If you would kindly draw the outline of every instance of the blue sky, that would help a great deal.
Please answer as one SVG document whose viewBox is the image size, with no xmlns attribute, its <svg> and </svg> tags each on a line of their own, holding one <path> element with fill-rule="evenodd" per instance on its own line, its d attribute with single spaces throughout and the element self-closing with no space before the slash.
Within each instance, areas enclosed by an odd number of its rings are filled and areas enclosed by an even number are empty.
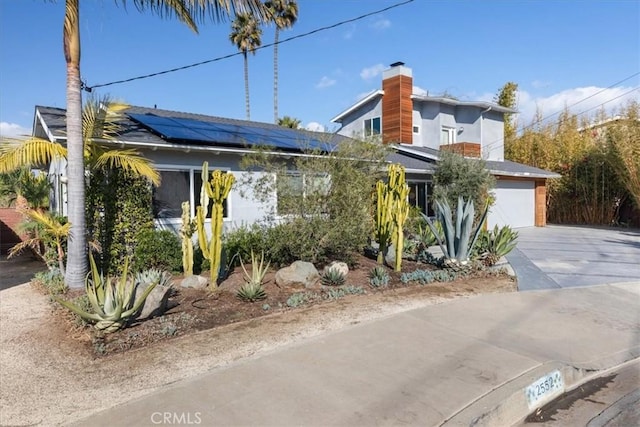
<svg viewBox="0 0 640 427">
<path fill-rule="evenodd" d="M 489 100 L 507 80 L 519 83 L 520 124 L 529 123 L 537 107 L 545 116 L 592 95 L 572 109 L 576 113 L 604 104 L 609 110 L 632 98 L 640 100 L 640 1 L 443 1 L 415 0 L 410 3 L 359 21 L 280 45 L 279 114 L 299 117 L 304 125 L 332 127 L 329 120 L 370 91 L 380 88 L 381 70 L 393 62 L 402 61 L 413 70 L 414 86 L 431 94 L 449 93 L 463 100 Z M 198 36 L 180 22 L 138 12 L 130 1 L 127 9 L 114 0 L 83 0 L 81 9 L 82 77 L 90 86 L 177 67 L 237 52 L 228 39 L 230 23 L 204 23 Z M 65 68 L 61 39 L 65 1 L 19 0 L 0 0 L 0 134 L 7 136 L 31 130 L 35 104 L 65 107 Z M 97 93 L 137 105 L 243 119 L 245 115 L 242 56 L 237 57 L 166 75 L 98 89 Z M 295 27 L 280 34 L 283 39 L 396 4 L 403 0 L 299 0 L 300 16 Z M 273 48 L 267 48 L 250 57 L 251 119 L 268 122 L 273 120 Z M 273 27 L 264 28 L 263 43 L 273 42 Z M 602 90 L 633 75 L 637 75 L 611 88 Z"/>
</svg>

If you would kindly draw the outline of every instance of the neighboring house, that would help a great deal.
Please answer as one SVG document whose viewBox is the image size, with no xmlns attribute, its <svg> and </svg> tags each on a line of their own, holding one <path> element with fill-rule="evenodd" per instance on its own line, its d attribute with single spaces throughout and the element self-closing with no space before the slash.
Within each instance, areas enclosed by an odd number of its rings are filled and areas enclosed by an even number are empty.
<svg viewBox="0 0 640 427">
<path fill-rule="evenodd" d="M 546 179 L 559 177 L 559 175 L 528 166 L 504 160 L 504 116 L 518 111 L 487 102 L 474 102 L 462 101 L 440 96 L 436 97 L 414 92 L 412 70 L 400 62 L 396 62 L 383 72 L 382 89 L 374 91 L 330 120 L 341 125 L 338 134 L 354 137 L 366 137 L 379 135 L 384 143 L 393 144 L 400 155 L 433 163 L 438 159 L 440 150 L 453 151 L 470 158 L 480 158 L 486 161 L 487 166 L 498 182 L 494 191 L 496 200 L 488 217 L 488 225 L 509 225 L 513 227 L 546 226 Z M 427 213 L 431 191 L 431 175 L 415 174 L 408 170 L 407 178 L 417 204 Z"/>
</svg>

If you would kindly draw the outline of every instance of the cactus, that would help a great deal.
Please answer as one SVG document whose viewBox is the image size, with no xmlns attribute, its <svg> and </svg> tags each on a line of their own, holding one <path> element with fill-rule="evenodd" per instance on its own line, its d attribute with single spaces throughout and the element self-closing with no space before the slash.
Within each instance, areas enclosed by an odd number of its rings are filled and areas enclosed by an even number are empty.
<svg viewBox="0 0 640 427">
<path fill-rule="evenodd" d="M 208 163 L 204 161 L 202 171 L 202 183 L 200 203 L 196 210 L 196 224 L 198 235 L 198 242 L 204 256 L 210 263 L 210 290 L 216 290 L 217 284 L 221 262 L 222 252 L 223 204 L 229 193 L 235 180 L 232 174 L 216 170 L 212 174 L 209 180 Z M 211 236 L 210 241 L 207 237 L 205 229 L 205 223 L 206 213 L 210 199 L 212 202 L 211 219 L 210 223 L 211 231 Z"/>
<path fill-rule="evenodd" d="M 194 253 L 192 237 L 195 231 L 195 224 L 190 215 L 190 203 L 186 201 L 182 203 L 182 225 L 180 229 L 180 235 L 182 243 L 182 255 L 183 269 L 185 277 L 193 275 L 193 262 Z"/>
<path fill-rule="evenodd" d="M 450 207 L 447 201 L 436 201 L 437 212 L 438 220 L 442 226 L 444 237 L 444 243 L 441 239 L 435 226 L 432 222 L 426 215 L 422 214 L 423 218 L 425 219 L 436 236 L 445 258 L 444 265 L 453 268 L 461 268 L 468 264 L 471 251 L 477 239 L 488 212 L 489 205 L 487 204 L 474 231 L 473 229 L 474 211 L 473 199 L 466 201 L 459 196 L 456 217 L 454 218 Z"/>
<path fill-rule="evenodd" d="M 375 238 L 379 245 L 378 257 L 377 260 L 378 264 L 384 264 L 384 257 L 388 249 L 390 243 L 393 230 L 393 223 L 390 215 L 392 200 L 392 196 L 388 190 L 388 186 L 382 181 L 378 181 L 376 185 L 376 193 L 377 197 L 375 221 Z"/>
<path fill-rule="evenodd" d="M 393 222 L 393 233 L 392 241 L 395 246 L 396 253 L 395 262 L 395 271 L 401 271 L 401 267 L 404 244 L 404 225 L 409 214 L 409 204 L 408 200 L 409 188 L 405 180 L 405 172 L 403 166 L 394 164 L 389 167 L 389 188 L 393 195 L 393 202 L 391 212 L 391 218 Z"/>
</svg>

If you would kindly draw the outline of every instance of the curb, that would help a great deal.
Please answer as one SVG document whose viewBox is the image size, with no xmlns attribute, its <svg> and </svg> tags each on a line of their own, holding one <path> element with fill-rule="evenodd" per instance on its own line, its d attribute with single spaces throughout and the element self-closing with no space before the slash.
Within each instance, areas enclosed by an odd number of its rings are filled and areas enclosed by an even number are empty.
<svg viewBox="0 0 640 427">
<path fill-rule="evenodd" d="M 582 367 L 573 366 L 561 361 L 552 361 L 540 364 L 490 391 L 465 407 L 451 417 L 443 421 L 439 426 L 496 426 L 513 425 L 524 420 L 526 417 L 563 394 L 572 391 L 587 382 L 604 375 L 611 371 L 616 369 L 629 362 L 640 360 L 640 347 L 612 355 Z M 556 371 L 560 372 L 562 379 L 562 387 L 532 405 L 528 401 L 526 393 L 527 388 L 535 382 Z"/>
</svg>

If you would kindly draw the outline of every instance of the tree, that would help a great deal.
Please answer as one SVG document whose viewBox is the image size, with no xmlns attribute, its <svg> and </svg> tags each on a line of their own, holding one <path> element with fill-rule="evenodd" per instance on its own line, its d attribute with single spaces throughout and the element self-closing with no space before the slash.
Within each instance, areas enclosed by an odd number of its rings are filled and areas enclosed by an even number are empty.
<svg viewBox="0 0 640 427">
<path fill-rule="evenodd" d="M 291 28 L 296 21 L 298 16 L 298 6 L 296 1 L 292 0 L 272 0 L 264 2 L 270 16 L 270 20 L 275 24 L 274 49 L 274 121 L 279 124 L 278 113 L 278 64 L 279 32 L 284 29 Z"/>
<path fill-rule="evenodd" d="M 250 103 L 249 86 L 248 63 L 248 52 L 255 54 L 255 50 L 261 45 L 261 40 L 262 30 L 256 17 L 249 13 L 236 14 L 236 19 L 232 22 L 232 31 L 229 37 L 230 41 L 242 52 L 244 61 L 245 102 L 246 104 L 246 119 L 250 121 Z"/>
<path fill-rule="evenodd" d="M 9 207 L 14 201 L 17 207 L 24 209 L 30 207 L 39 210 L 48 207 L 48 200 L 51 187 L 46 175 L 42 173 L 35 175 L 28 166 L 26 166 L 7 173 L 0 173 L 0 199 L 5 199 Z"/>
<path fill-rule="evenodd" d="M 517 99 L 518 84 L 513 82 L 507 82 L 500 90 L 494 98 L 494 102 L 501 106 L 513 109 L 516 109 Z M 516 135 L 516 125 L 511 114 L 504 114 L 504 137 L 505 145 L 513 141 Z"/>
<path fill-rule="evenodd" d="M 298 129 L 300 128 L 301 120 L 289 116 L 285 116 L 277 119 L 277 123 L 280 127 L 281 126 L 293 129 Z"/>
<path fill-rule="evenodd" d="M 67 70 L 66 88 L 67 104 L 66 112 L 68 157 L 67 172 L 69 178 L 68 191 L 68 204 L 69 220 L 72 224 L 71 233 L 73 237 L 69 242 L 66 282 L 70 288 L 80 288 L 84 286 L 84 280 L 87 270 L 87 244 L 85 214 L 84 158 L 83 151 L 81 82 L 80 77 L 80 59 L 81 55 L 79 13 L 79 0 L 66 0 L 66 5 L 63 29 L 63 47 Z M 202 21 L 205 16 L 209 16 L 218 21 L 232 12 L 240 11 L 244 12 L 248 11 L 264 17 L 265 9 L 260 0 L 171 0 L 131 0 L 141 12 L 148 9 L 161 16 L 176 17 L 197 33 L 196 21 Z M 122 0 L 123 5 L 127 1 Z"/>
</svg>

